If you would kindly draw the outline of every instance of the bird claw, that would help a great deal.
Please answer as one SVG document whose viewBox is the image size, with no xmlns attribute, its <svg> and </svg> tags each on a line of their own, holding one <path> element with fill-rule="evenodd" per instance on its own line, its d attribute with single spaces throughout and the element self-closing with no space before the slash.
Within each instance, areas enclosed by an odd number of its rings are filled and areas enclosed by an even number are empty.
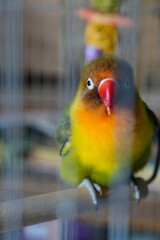
<svg viewBox="0 0 160 240">
<path fill-rule="evenodd" d="M 133 197 L 137 204 L 138 202 L 139 204 L 141 197 L 139 186 L 137 179 L 138 178 L 135 178 L 132 174 L 131 179 L 131 190 L 133 194 Z"/>
<path fill-rule="evenodd" d="M 136 183 L 132 181 L 131 184 L 131 192 L 132 190 L 134 200 L 138 203 L 140 202 L 141 197 L 140 196 L 140 192 L 138 184 L 136 184 Z"/>
<path fill-rule="evenodd" d="M 98 184 L 94 183 L 92 184 L 89 179 L 85 178 L 79 185 L 78 188 L 80 188 L 84 186 L 87 187 L 87 188 L 89 191 L 91 195 L 93 203 L 96 207 L 96 211 L 98 208 L 98 202 L 96 194 L 96 191 L 99 192 L 100 195 L 102 195 L 102 191 L 100 186 Z"/>
<path fill-rule="evenodd" d="M 98 183 L 93 183 L 93 185 L 96 190 L 99 194 L 101 197 L 102 195 L 102 190 L 100 186 L 101 185 L 96 184 Z"/>
<path fill-rule="evenodd" d="M 133 196 L 137 203 L 139 203 L 141 199 L 143 199 L 147 197 L 148 195 L 148 187 L 147 182 L 143 179 L 139 177 L 136 177 L 136 179 L 133 175 L 132 178 L 131 187 L 133 195 Z"/>
</svg>

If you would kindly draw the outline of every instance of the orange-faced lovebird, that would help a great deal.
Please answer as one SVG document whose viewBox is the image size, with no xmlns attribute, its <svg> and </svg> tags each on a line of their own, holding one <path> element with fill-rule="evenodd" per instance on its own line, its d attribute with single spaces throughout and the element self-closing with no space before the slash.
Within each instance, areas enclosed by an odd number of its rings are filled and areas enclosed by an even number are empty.
<svg viewBox="0 0 160 240">
<path fill-rule="evenodd" d="M 94 187 L 101 186 L 107 186 L 113 182 L 117 182 L 128 177 L 131 173 L 133 174 L 145 166 L 149 158 L 151 150 L 151 144 L 155 129 L 158 124 L 158 121 L 155 115 L 142 100 L 135 86 L 133 72 L 131 66 L 125 61 L 113 55 L 106 55 L 93 61 L 85 67 L 82 76 L 76 96 L 70 106 L 64 110 L 57 133 L 57 141 L 60 148 L 60 153 L 62 157 L 61 172 L 61 177 L 68 183 L 76 185 L 80 184 L 84 178 L 87 184 L 94 183 Z"/>
</svg>

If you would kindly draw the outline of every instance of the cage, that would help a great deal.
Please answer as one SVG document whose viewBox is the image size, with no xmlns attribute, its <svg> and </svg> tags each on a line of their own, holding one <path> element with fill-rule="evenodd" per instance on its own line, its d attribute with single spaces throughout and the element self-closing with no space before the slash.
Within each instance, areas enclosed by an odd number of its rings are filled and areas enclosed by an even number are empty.
<svg viewBox="0 0 160 240">
<path fill-rule="evenodd" d="M 125 189 L 120 184 L 118 192 L 124 197 L 122 202 L 117 195 L 114 205 L 112 195 L 107 198 L 107 206 L 95 212 L 90 205 L 89 195 L 85 190 L 84 194 L 77 195 L 78 187 L 72 190 L 72 186 L 63 182 L 60 176 L 61 161 L 56 140 L 57 127 L 60 121 L 61 114 L 66 105 L 73 101 L 81 78 L 83 69 L 93 55 L 97 57 L 105 52 L 100 47 L 94 46 L 94 51 L 87 48 L 89 41 L 93 42 L 97 33 L 91 28 L 87 39 L 86 27 L 97 22 L 103 26 L 97 34 L 101 34 L 106 26 L 112 26 L 114 36 L 109 33 L 103 37 L 109 42 L 103 44 L 109 44 L 106 51 L 112 47 L 111 53 L 128 61 L 133 68 L 135 83 L 142 98 L 145 102 L 155 113 L 158 119 L 160 115 L 160 104 L 159 93 L 160 89 L 159 72 L 159 65 L 160 59 L 159 48 L 160 32 L 159 28 L 160 20 L 160 5 L 158 0 L 136 0 L 110 1 L 46 0 L 6 0 L 0 2 L 0 127 L 0 201 L 0 219 L 1 239 L 48 240 L 53 239 L 57 240 L 124 239 L 160 239 L 160 199 L 159 188 L 160 178 L 158 174 L 155 180 L 149 186 L 149 195 L 137 204 L 130 199 L 130 191 Z M 159 146 L 154 139 L 152 153 L 147 165 L 142 171 L 138 172 L 137 176 L 147 179 L 152 175 L 155 163 L 156 153 Z M 54 214 L 48 214 L 52 209 L 52 197 L 55 208 L 58 200 L 62 199 L 62 203 L 58 209 L 59 219 L 54 220 Z M 63 195 L 45 195 L 58 190 Z M 74 201 L 67 201 L 69 195 Z M 26 212 L 28 217 L 24 219 Z"/>
</svg>

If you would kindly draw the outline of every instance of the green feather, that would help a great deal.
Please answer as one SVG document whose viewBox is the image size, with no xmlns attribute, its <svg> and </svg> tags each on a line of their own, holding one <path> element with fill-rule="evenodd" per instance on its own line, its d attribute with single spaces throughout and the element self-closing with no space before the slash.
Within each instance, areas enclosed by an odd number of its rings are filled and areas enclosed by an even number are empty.
<svg viewBox="0 0 160 240">
<path fill-rule="evenodd" d="M 69 109 L 69 107 L 66 107 L 63 112 L 61 118 L 60 123 L 57 129 L 57 143 L 59 147 L 60 151 L 60 155 L 62 156 L 66 155 L 70 148 L 70 143 L 71 129 L 70 118 L 68 113 Z"/>
<path fill-rule="evenodd" d="M 144 103 L 144 106 L 145 104 L 147 114 L 150 118 L 153 123 L 154 123 L 155 127 L 155 128 L 159 126 L 159 122 L 156 116 L 153 111 L 149 109 L 147 105 Z"/>
</svg>

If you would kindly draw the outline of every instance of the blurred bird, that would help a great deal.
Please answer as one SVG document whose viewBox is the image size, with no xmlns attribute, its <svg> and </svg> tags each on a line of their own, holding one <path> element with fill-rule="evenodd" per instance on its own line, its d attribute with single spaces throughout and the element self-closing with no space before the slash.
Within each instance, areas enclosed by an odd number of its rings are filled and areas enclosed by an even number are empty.
<svg viewBox="0 0 160 240">
<path fill-rule="evenodd" d="M 92 185 L 98 190 L 98 185 L 107 186 L 111 183 L 117 182 L 128 178 L 132 174 L 143 168 L 146 164 L 150 155 L 151 149 L 151 143 L 158 121 L 155 115 L 142 100 L 135 86 L 132 68 L 127 62 L 112 55 L 106 55 L 95 60 L 85 67 L 82 76 L 78 91 L 75 98 L 69 107 L 64 110 L 57 132 L 57 141 L 60 148 L 60 153 L 62 157 L 61 172 L 61 177 L 68 183 L 78 185 L 84 179 L 88 179 L 86 184 L 96 183 Z"/>
</svg>

